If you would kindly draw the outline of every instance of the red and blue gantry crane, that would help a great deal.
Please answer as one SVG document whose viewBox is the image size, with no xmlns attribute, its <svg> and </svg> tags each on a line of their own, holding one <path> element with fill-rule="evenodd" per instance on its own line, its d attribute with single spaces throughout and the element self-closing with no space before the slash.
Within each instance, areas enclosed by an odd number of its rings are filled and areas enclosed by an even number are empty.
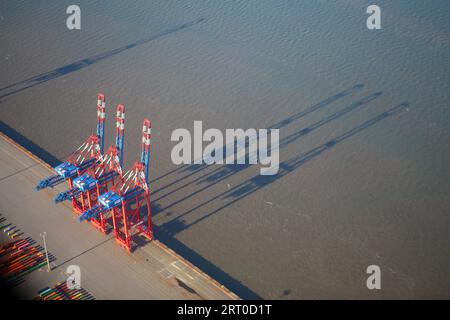
<svg viewBox="0 0 450 320">
<path fill-rule="evenodd" d="M 85 211 L 94 207 L 97 203 L 99 196 L 109 190 L 122 176 L 124 144 L 124 132 L 125 108 L 122 104 L 118 104 L 116 114 L 116 135 L 115 144 L 111 146 L 105 154 L 99 158 L 97 163 L 91 167 L 83 174 L 73 180 L 73 187 L 66 191 L 62 192 L 56 196 L 55 203 L 57 203 L 71 199 L 74 206 L 74 210 L 77 214 L 81 214 Z M 103 213 L 90 219 L 91 223 L 103 233 L 107 233 L 107 218 Z"/>
<path fill-rule="evenodd" d="M 98 163 L 102 156 L 104 147 L 104 134 L 105 112 L 105 97 L 103 93 L 98 94 L 97 109 L 97 130 L 96 134 L 89 136 L 87 140 L 72 154 L 67 159 L 67 160 L 54 168 L 55 174 L 52 175 L 40 181 L 36 188 L 38 190 L 50 187 L 53 187 L 67 180 L 71 189 L 73 186 L 73 180 L 74 178 L 83 174 L 90 168 Z M 73 199 L 74 202 L 77 199 Z"/>
<path fill-rule="evenodd" d="M 140 161 L 136 162 L 133 168 L 125 173 L 120 179 L 118 183 L 113 186 L 111 191 L 106 192 L 99 196 L 97 204 L 84 212 L 80 217 L 80 221 L 96 219 L 101 215 L 110 212 L 113 224 L 114 234 L 117 242 L 128 251 L 131 252 L 133 248 L 132 236 L 141 234 L 151 240 L 153 239 L 153 230 L 149 187 L 151 136 L 151 120 L 145 119 L 143 125 L 142 149 Z"/>
</svg>

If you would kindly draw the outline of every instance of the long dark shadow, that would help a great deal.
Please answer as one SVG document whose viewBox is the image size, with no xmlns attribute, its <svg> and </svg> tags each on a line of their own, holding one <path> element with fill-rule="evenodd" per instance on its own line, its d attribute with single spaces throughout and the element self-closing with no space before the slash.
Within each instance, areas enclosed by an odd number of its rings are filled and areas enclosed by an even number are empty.
<svg viewBox="0 0 450 320">
<path fill-rule="evenodd" d="M 174 235 L 196 224 L 229 206 L 270 184 L 278 180 L 292 172 L 302 165 L 334 147 L 364 130 L 373 126 L 383 120 L 398 113 L 409 106 L 409 103 L 404 102 L 378 115 L 325 143 L 304 153 L 286 161 L 280 164 L 280 170 L 277 175 L 269 176 L 256 175 L 233 188 L 206 201 L 185 212 L 174 219 L 159 227 L 165 229 L 168 234 Z M 186 224 L 181 218 L 218 199 L 226 200 L 232 198 L 230 202 L 210 212 L 190 223 Z"/>
<path fill-rule="evenodd" d="M 153 194 L 157 193 L 164 190 L 177 183 L 192 176 L 205 169 L 209 166 L 205 165 L 190 165 L 191 169 L 189 173 L 186 175 L 180 178 L 175 181 L 165 185 L 153 191 Z M 188 167 L 188 165 L 184 165 L 182 166 Z M 177 170 L 172 170 L 172 172 L 176 171 Z M 165 175 L 172 173 L 170 172 Z M 187 170 L 183 170 L 181 171 L 185 171 Z"/>
<path fill-rule="evenodd" d="M 207 185 L 184 197 L 174 202 L 162 209 L 163 210 L 168 209 L 198 194 L 203 191 L 208 189 L 213 185 L 230 177 L 250 167 L 247 163 L 240 165 L 229 165 L 213 170 L 213 171 L 202 176 L 193 181 L 186 183 L 172 191 L 156 198 L 155 201 L 161 200 L 167 196 L 174 193 L 187 186 L 196 182 L 199 184 L 203 182 L 208 182 Z M 347 107 L 344 108 L 299 131 L 288 136 L 280 140 L 280 149 L 286 147 L 300 138 L 325 125 L 357 109 L 358 108 L 366 105 L 377 98 L 382 95 L 381 91 L 367 96 L 361 99 Z"/>
<path fill-rule="evenodd" d="M 362 84 L 357 84 L 332 96 L 293 115 L 279 122 L 273 124 L 269 126 L 269 129 L 280 128 L 288 125 L 295 121 L 300 119 L 305 116 L 311 113 L 327 106 L 340 99 L 357 91 L 362 89 L 365 86 Z M 191 173 L 168 184 L 158 189 L 153 191 L 154 194 L 168 188 L 173 185 L 178 183 L 185 179 L 202 170 L 208 166 L 204 165 L 182 165 L 152 180 L 152 182 L 155 182 L 170 175 L 179 171 Z M 227 147 L 225 145 L 224 149 Z M 179 190 L 180 188 L 176 189 Z"/>
<path fill-rule="evenodd" d="M 322 101 L 303 110 L 281 121 L 270 126 L 269 129 L 280 128 L 284 127 L 291 123 L 304 117 L 309 114 L 326 106 L 344 97 L 357 91 L 362 89 L 365 86 L 362 84 L 357 84 L 350 88 L 336 94 Z"/>
<path fill-rule="evenodd" d="M 97 248 L 101 246 L 107 242 L 115 238 L 112 236 L 95 245 L 76 255 L 60 263 L 52 268 L 54 270 L 75 259 Z"/>
<path fill-rule="evenodd" d="M 186 167 L 187 167 L 187 165 L 183 165 L 181 166 L 176 168 L 172 170 L 153 179 L 150 180 L 153 182 L 155 182 L 164 178 L 176 172 L 181 171 Z"/>
<path fill-rule="evenodd" d="M 121 53 L 125 51 L 165 36 L 172 34 L 179 31 L 193 26 L 207 20 L 204 18 L 200 18 L 195 20 L 167 30 L 124 46 L 89 57 L 58 68 L 10 85 L 2 88 L 0 88 L 0 92 L 12 90 L 6 93 L 1 94 L 0 98 L 4 98 L 40 84 L 80 70 L 90 66 L 96 63 Z"/>
<path fill-rule="evenodd" d="M 327 124 L 332 121 L 349 113 L 367 104 L 382 95 L 381 91 L 370 95 L 356 102 L 345 108 L 344 108 L 333 114 L 324 118 L 317 122 L 303 129 L 284 138 L 280 142 L 280 148 L 284 147 L 288 144 L 293 142 L 299 138 L 306 135 L 315 130 Z"/>
<path fill-rule="evenodd" d="M 35 164 L 28 166 L 25 167 L 14 172 L 10 174 L 0 178 L 0 182 L 1 182 L 5 180 L 9 179 L 9 178 L 21 173 L 39 165 L 39 163 L 35 163 Z"/>
<path fill-rule="evenodd" d="M 269 128 L 279 128 L 287 126 L 307 115 L 313 112 L 323 108 L 346 96 L 351 94 L 363 88 L 364 84 L 357 84 L 301 111 L 277 123 L 270 125 Z M 211 172 L 204 174 L 200 177 L 192 181 L 188 182 L 161 196 L 153 201 L 157 201 L 179 191 L 184 188 L 195 183 L 201 183 L 205 181 L 215 181 L 222 180 L 247 168 L 248 166 L 243 165 L 241 166 L 227 166 L 224 168 L 219 168 L 215 169 Z M 184 165 L 178 169 L 184 168 L 182 171 L 190 171 L 191 173 L 180 178 L 153 191 L 153 195 L 194 175 L 209 166 L 203 164 L 204 165 Z M 340 114 L 332 115 L 333 119 L 325 120 L 327 119 L 322 120 L 322 123 L 318 123 L 317 126 L 318 127 L 349 112 L 358 107 L 365 104 L 378 97 L 383 92 L 378 92 L 362 99 L 350 106 L 345 110 L 341 110 Z M 303 132 L 294 134 L 283 139 L 280 143 L 280 147 L 284 147 L 288 144 L 292 142 L 316 128 L 311 126 L 312 127 L 305 128 Z M 162 176 L 166 176 L 177 171 L 176 169 Z M 223 155 L 228 146 L 224 146 Z M 248 148 L 248 141 L 246 141 L 247 146 Z M 200 180 L 205 177 L 207 179 Z"/>
<path fill-rule="evenodd" d="M 177 192 L 186 187 L 193 184 L 201 182 L 203 178 L 207 178 L 212 175 L 216 173 L 218 171 L 222 169 L 220 168 L 216 168 L 211 172 L 207 172 L 204 174 L 191 181 L 187 182 L 167 193 L 153 200 L 157 201 L 170 195 Z M 195 171 L 187 176 L 181 178 L 176 181 L 169 184 L 168 186 L 178 183 L 183 180 L 197 173 L 199 171 Z M 160 188 L 153 193 L 155 193 L 159 191 L 161 191 L 166 188 Z M 205 167 L 207 167 L 206 164 Z M 203 167 L 202 170 L 204 169 Z"/>
</svg>

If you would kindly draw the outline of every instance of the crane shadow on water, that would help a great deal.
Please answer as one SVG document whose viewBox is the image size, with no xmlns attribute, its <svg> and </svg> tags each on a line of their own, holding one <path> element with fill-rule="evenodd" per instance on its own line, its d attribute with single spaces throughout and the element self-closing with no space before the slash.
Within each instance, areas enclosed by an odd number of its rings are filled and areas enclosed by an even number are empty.
<svg viewBox="0 0 450 320">
<path fill-rule="evenodd" d="M 370 128 L 383 120 L 396 114 L 408 107 L 409 103 L 402 103 L 378 115 L 334 138 L 308 151 L 291 158 L 281 163 L 279 173 L 272 176 L 257 175 L 244 181 L 226 192 L 218 195 L 199 205 L 185 212 L 176 219 L 169 222 L 168 227 L 171 232 L 177 233 L 191 226 L 196 224 L 227 207 L 280 179 L 293 172 L 301 166 L 319 156 L 323 153 L 329 151 L 338 145 L 366 129 Z M 228 202 L 227 203 L 195 220 L 187 224 L 179 218 L 200 209 L 203 206 L 218 199 Z"/>
<path fill-rule="evenodd" d="M 373 127 L 383 121 L 401 113 L 410 106 L 408 102 L 403 102 L 380 113 L 315 147 L 281 162 L 278 174 L 271 176 L 255 175 L 248 178 L 242 178 L 241 182 L 223 192 L 219 192 L 212 196 L 209 192 L 213 185 L 239 175 L 249 169 L 251 165 L 223 165 L 216 167 L 205 165 L 183 165 L 156 179 L 160 180 L 171 179 L 168 183 L 164 184 L 153 192 L 153 202 L 155 206 L 154 216 L 161 215 L 164 219 L 155 226 L 155 233 L 157 237 L 183 255 L 190 257 L 190 262 L 200 266 L 205 262 L 194 256 L 174 236 L 185 230 L 222 211 L 226 208 L 264 188 L 292 173 L 302 166 L 359 134 L 365 130 Z M 280 149 L 288 147 L 301 138 L 329 123 L 366 106 L 371 102 L 381 96 L 383 92 L 379 91 L 368 95 L 310 125 L 280 139 Z M 354 93 L 364 86 L 359 84 L 281 121 L 268 128 L 280 128 L 292 125 L 298 120 L 315 111 L 322 109 L 350 93 Z M 189 205 L 189 200 L 195 198 L 201 202 L 188 209 L 172 210 L 175 205 L 182 204 Z M 160 206 L 157 202 L 171 196 L 168 206 Z M 209 274 L 221 281 L 221 275 L 211 270 Z M 187 194 L 183 191 L 188 187 L 195 190 Z M 195 218 L 188 217 L 195 213 Z M 174 176 L 181 175 L 180 179 Z M 231 285 L 230 289 L 234 289 Z"/>
<path fill-rule="evenodd" d="M 15 83 L 2 88 L 0 88 L 0 99 L 5 98 L 46 82 L 72 73 L 86 68 L 98 62 L 102 61 L 136 47 L 148 43 L 152 41 L 172 34 L 188 28 L 192 27 L 205 21 L 205 18 L 200 18 L 163 31 L 159 33 L 118 48 L 101 53 L 72 63 L 52 70 Z"/>
</svg>

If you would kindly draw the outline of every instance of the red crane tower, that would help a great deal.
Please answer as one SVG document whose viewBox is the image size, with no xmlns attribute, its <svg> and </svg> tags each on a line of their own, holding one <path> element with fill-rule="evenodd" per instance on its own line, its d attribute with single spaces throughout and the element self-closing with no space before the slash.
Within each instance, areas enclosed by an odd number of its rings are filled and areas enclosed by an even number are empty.
<svg viewBox="0 0 450 320">
<path fill-rule="evenodd" d="M 145 118 L 143 126 L 142 151 L 140 161 L 135 163 L 133 169 L 126 172 L 118 183 L 113 186 L 112 190 L 101 195 L 98 199 L 98 203 L 91 209 L 85 211 L 80 217 L 80 221 L 96 218 L 107 212 L 111 212 L 115 237 L 117 242 L 129 252 L 133 251 L 133 245 L 132 236 L 142 234 L 149 239 L 153 240 L 153 231 L 150 196 L 149 183 L 150 150 L 151 146 L 151 121 Z"/>
<path fill-rule="evenodd" d="M 116 120 L 116 135 L 115 144 L 111 146 L 105 154 L 99 158 L 97 164 L 88 169 L 84 174 L 74 179 L 72 188 L 57 195 L 54 202 L 57 203 L 71 199 L 75 199 L 74 211 L 78 214 L 82 214 L 85 210 L 92 209 L 97 203 L 98 197 L 109 190 L 122 176 L 124 141 L 124 131 L 125 107 L 121 104 L 117 105 Z M 103 233 L 107 233 L 107 218 L 103 213 L 98 216 L 90 218 L 91 223 Z"/>
</svg>

